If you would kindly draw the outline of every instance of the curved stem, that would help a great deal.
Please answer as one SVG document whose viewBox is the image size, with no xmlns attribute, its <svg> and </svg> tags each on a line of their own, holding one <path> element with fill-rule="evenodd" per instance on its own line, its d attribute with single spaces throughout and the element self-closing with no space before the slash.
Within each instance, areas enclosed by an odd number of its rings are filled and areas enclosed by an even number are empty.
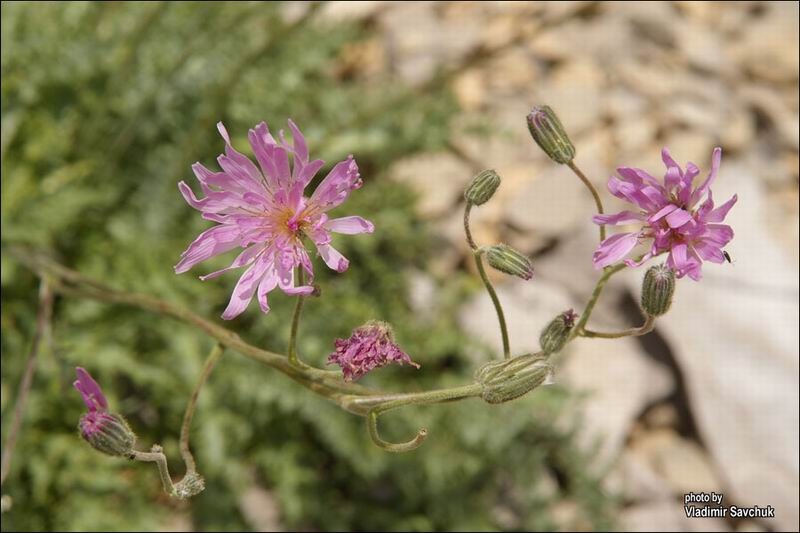
<svg viewBox="0 0 800 533">
<path fill-rule="evenodd" d="M 623 262 L 612 267 L 605 268 L 603 274 L 598 281 L 592 294 L 577 323 L 569 336 L 568 341 L 574 339 L 583 329 L 588 321 L 595 306 L 604 288 L 611 276 L 627 267 Z"/>
<path fill-rule="evenodd" d="M 427 429 L 423 428 L 419 429 L 416 436 L 409 441 L 401 443 L 391 443 L 381 438 L 378 431 L 377 424 L 378 417 L 382 411 L 380 408 L 371 409 L 366 417 L 369 434 L 373 442 L 383 450 L 394 453 L 399 453 L 411 451 L 419 447 L 427 437 Z"/>
<path fill-rule="evenodd" d="M 151 452 L 146 452 L 134 451 L 131 456 L 131 459 L 143 462 L 155 462 L 158 468 L 161 480 L 165 491 L 170 495 L 175 495 L 175 489 L 169 473 L 166 457 L 163 453 L 160 446 L 154 445 L 151 450 Z"/>
<path fill-rule="evenodd" d="M 215 365 L 224 352 L 224 347 L 221 343 L 216 343 L 207 358 L 202 372 L 200 377 L 194 388 L 185 412 L 181 428 L 180 441 L 180 452 L 186 466 L 187 474 L 196 472 L 196 464 L 189 445 L 189 437 L 191 424 L 201 389 L 205 384 Z"/>
<path fill-rule="evenodd" d="M 601 199 L 597 191 L 582 171 L 577 166 L 573 160 L 568 163 L 569 168 L 573 171 L 591 193 L 593 197 L 599 214 L 603 214 L 604 210 Z M 604 241 L 606 237 L 605 225 L 599 225 L 600 242 Z"/>
<path fill-rule="evenodd" d="M 496 292 L 489 279 L 483 264 L 482 253 L 478 248 L 472 236 L 469 224 L 469 218 L 472 205 L 468 203 L 465 208 L 464 219 L 464 226 L 466 238 L 469 245 L 473 252 L 477 269 L 485 287 L 493 303 L 498 319 L 502 339 L 504 359 L 508 359 L 511 357 L 510 352 L 510 345 L 508 331 L 503 309 Z"/>
<path fill-rule="evenodd" d="M 305 296 L 301 295 L 298 295 L 292 318 L 290 333 L 287 352 L 289 363 L 298 367 L 299 363 L 296 347 L 296 340 L 299 327 L 300 318 L 304 304 Z M 302 266 L 298 266 L 297 269 L 298 282 L 301 287 L 305 282 L 305 274 Z"/>
<path fill-rule="evenodd" d="M 53 302 L 53 292 L 52 287 L 48 279 L 43 277 L 40 283 L 39 296 L 39 307 L 37 315 L 36 326 L 24 372 L 19 387 L 15 404 L 14 415 L 8 434 L 0 468 L 0 487 L 4 482 L 10 470 L 11 461 L 22 422 L 28 398 L 36 368 L 36 362 L 41 340 L 48 334 L 52 314 Z"/>
<path fill-rule="evenodd" d="M 632 328 L 619 332 L 610 333 L 606 332 L 595 332 L 584 328 L 578 335 L 589 338 L 598 338 L 613 339 L 631 336 L 640 336 L 649 333 L 654 329 L 655 323 L 655 317 L 651 315 L 647 315 L 643 325 L 637 328 Z"/>
</svg>

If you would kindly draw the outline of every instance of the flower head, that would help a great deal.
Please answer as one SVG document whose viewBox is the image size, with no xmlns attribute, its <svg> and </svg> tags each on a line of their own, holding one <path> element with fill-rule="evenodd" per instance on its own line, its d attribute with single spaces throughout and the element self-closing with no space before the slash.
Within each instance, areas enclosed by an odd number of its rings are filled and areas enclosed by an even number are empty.
<svg viewBox="0 0 800 533">
<path fill-rule="evenodd" d="M 375 368 L 381 367 L 391 363 L 406 364 L 419 368 L 418 364 L 412 361 L 408 355 L 395 344 L 391 326 L 383 322 L 371 321 L 353 331 L 351 337 L 347 339 L 336 339 L 335 344 L 335 351 L 329 355 L 327 364 L 337 364 L 341 367 L 345 381 L 354 381 Z"/>
<path fill-rule="evenodd" d="M 638 208 L 611 215 L 595 215 L 592 220 L 598 224 L 614 225 L 628 223 L 642 223 L 642 228 L 634 232 L 616 234 L 603 241 L 593 255 L 594 268 L 603 268 L 623 258 L 642 240 L 652 239 L 651 248 L 638 262 L 626 258 L 625 265 L 639 266 L 652 257 L 664 252 L 669 252 L 666 264 L 679 278 L 687 275 L 694 280 L 700 280 L 703 260 L 721 264 L 725 260 L 722 248 L 734 237 L 732 227 L 721 223 L 737 200 L 736 195 L 716 209 L 710 188 L 718 174 L 721 158 L 721 148 L 713 150 L 711 169 L 707 177 L 695 188 L 693 182 L 700 172 L 698 167 L 690 162 L 684 171 L 671 157 L 668 150 L 663 148 L 662 158 L 667 168 L 663 184 L 641 169 L 623 167 L 616 169 L 620 177 L 610 177 L 608 184 L 609 191 L 615 196 L 633 204 Z"/>
<path fill-rule="evenodd" d="M 73 384 L 81 395 L 89 411 L 81 417 L 78 427 L 81 435 L 92 447 L 106 454 L 118 456 L 126 456 L 132 453 L 136 438 L 127 423 L 122 416 L 109 412 L 107 401 L 100 387 L 84 368 L 76 368 L 77 379 Z"/>
<path fill-rule="evenodd" d="M 247 267 L 235 287 L 229 304 L 222 315 L 223 319 L 231 319 L 242 313 L 256 294 L 263 313 L 269 312 L 267 294 L 277 287 L 289 295 L 307 295 L 312 293 L 313 267 L 303 241 L 304 236 L 311 240 L 325 263 L 338 272 L 346 271 L 349 261 L 331 245 L 331 233 L 353 234 L 370 233 L 375 229 L 372 223 L 358 216 L 349 216 L 331 219 L 326 213 L 343 203 L 352 191 L 361 187 L 362 183 L 355 160 L 351 156 L 335 165 L 310 196 L 304 194 L 307 186 L 325 162 L 321 160 L 310 160 L 305 139 L 298 127 L 289 119 L 292 141 L 288 143 L 281 130 L 276 141 L 264 121 L 249 131 L 249 141 L 260 167 L 233 148 L 228 134 L 222 123 L 218 123 L 218 129 L 226 144 L 225 154 L 218 157 L 222 172 L 213 172 L 197 162 L 192 168 L 206 197 L 199 199 L 185 182 L 179 182 L 179 189 L 188 203 L 201 212 L 203 217 L 217 224 L 199 235 L 189 246 L 175 268 L 176 273 L 186 272 L 195 264 L 238 247 L 241 251 L 228 268 L 202 276 L 202 280 L 210 279 L 237 268 Z M 308 284 L 297 286 L 294 272 L 298 266 L 310 275 Z"/>
</svg>

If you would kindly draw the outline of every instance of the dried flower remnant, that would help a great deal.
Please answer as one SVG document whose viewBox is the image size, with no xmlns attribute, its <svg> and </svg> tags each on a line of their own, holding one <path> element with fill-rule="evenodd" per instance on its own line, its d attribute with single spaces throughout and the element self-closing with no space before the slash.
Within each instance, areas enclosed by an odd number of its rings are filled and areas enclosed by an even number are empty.
<svg viewBox="0 0 800 533">
<path fill-rule="evenodd" d="M 335 344 L 335 351 L 329 355 L 327 363 L 340 365 L 345 381 L 354 381 L 376 368 L 385 366 L 390 363 L 405 364 L 420 368 L 395 342 L 391 326 L 385 322 L 371 321 L 355 329 L 349 339 L 336 339 Z"/>
<path fill-rule="evenodd" d="M 276 141 L 264 121 L 249 131 L 249 140 L 261 169 L 232 147 L 229 134 L 220 122 L 218 128 L 226 144 L 225 154 L 217 158 L 223 172 L 213 172 L 197 162 L 192 167 L 206 197 L 199 199 L 185 182 L 180 182 L 179 187 L 186 201 L 202 213 L 203 218 L 218 223 L 192 241 L 175 268 L 176 273 L 184 273 L 198 263 L 236 248 L 243 249 L 229 267 L 200 277 L 203 281 L 237 268 L 246 267 L 221 318 L 229 320 L 244 312 L 255 294 L 262 311 L 269 312 L 267 294 L 277 287 L 289 295 L 308 295 L 313 293 L 313 266 L 302 239 L 308 238 L 314 245 L 327 266 L 338 272 L 346 271 L 349 261 L 331 245 L 331 233 L 354 234 L 374 232 L 374 224 L 356 215 L 330 219 L 327 212 L 343 203 L 352 191 L 361 187 L 362 183 L 356 162 L 351 156 L 335 165 L 310 196 L 304 196 L 304 190 L 325 162 L 321 160 L 310 160 L 304 136 L 294 122 L 288 120 L 293 142 L 289 144 L 281 131 Z M 301 267 L 309 275 L 308 284 L 298 286 L 294 270 Z"/>
<path fill-rule="evenodd" d="M 673 160 L 668 150 L 663 148 L 662 158 L 667 168 L 663 184 L 641 169 L 622 167 L 617 169 L 619 176 L 609 178 L 608 189 L 613 195 L 637 206 L 637 211 L 624 211 L 611 215 L 595 215 L 592 220 L 599 225 L 612 225 L 641 222 L 644 226 L 638 231 L 613 235 L 602 242 L 593 255 L 594 267 L 600 269 L 621 260 L 643 239 L 652 239 L 651 249 L 637 262 L 629 259 L 624 261 L 627 266 L 639 266 L 649 259 L 663 252 L 669 252 L 666 264 L 679 278 L 687 275 L 694 280 L 700 280 L 703 260 L 721 264 L 725 260 L 723 249 L 733 238 L 734 232 L 729 225 L 720 224 L 737 200 L 737 194 L 716 209 L 710 188 L 718 174 L 721 158 L 721 148 L 713 150 L 711 171 L 703 182 L 693 189 L 694 178 L 699 174 L 699 168 L 690 161 L 685 171 Z"/>
<path fill-rule="evenodd" d="M 73 384 L 81 395 L 89 411 L 82 416 L 79 422 L 79 430 L 81 435 L 92 447 L 101 452 L 114 456 L 128 456 L 132 453 L 136 438 L 127 423 L 122 416 L 109 412 L 107 400 L 97 382 L 81 367 L 76 368 L 77 379 Z"/>
</svg>

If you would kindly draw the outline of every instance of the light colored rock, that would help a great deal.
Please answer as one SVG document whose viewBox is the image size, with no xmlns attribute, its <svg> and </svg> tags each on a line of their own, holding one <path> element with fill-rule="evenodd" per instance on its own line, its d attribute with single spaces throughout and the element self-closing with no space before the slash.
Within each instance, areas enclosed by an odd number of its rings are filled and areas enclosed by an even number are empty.
<svg viewBox="0 0 800 533">
<path fill-rule="evenodd" d="M 800 148 L 800 124 L 796 110 L 792 111 L 778 93 L 762 85 L 749 84 L 740 89 L 739 94 L 744 101 L 758 109 L 767 116 L 785 145 L 796 151 Z"/>
<path fill-rule="evenodd" d="M 379 19 L 385 34 L 390 55 L 400 77 L 407 83 L 417 86 L 429 81 L 439 67 L 444 65 L 451 66 L 480 45 L 482 18 L 474 16 L 450 16 L 443 19 L 437 12 L 437 4 L 433 2 L 409 2 L 395 4 Z"/>
<path fill-rule="evenodd" d="M 573 60 L 557 70 L 539 86 L 532 90 L 539 103 L 550 105 L 558 115 L 566 130 L 571 136 L 577 135 L 590 128 L 597 126 L 602 112 L 602 104 L 601 93 L 606 81 L 606 74 L 598 65 L 586 60 Z"/>
<path fill-rule="evenodd" d="M 599 442 L 599 448 L 595 455 L 599 464 L 606 464 L 618 457 L 634 421 L 646 406 L 667 396 L 672 392 L 674 384 L 669 371 L 663 366 L 654 362 L 642 352 L 636 341 L 629 338 L 605 340 L 578 338 L 570 344 L 563 363 L 556 373 L 556 381 L 574 392 L 588 395 L 580 404 L 581 411 L 578 416 L 581 431 L 579 439 L 588 449 Z"/>
<path fill-rule="evenodd" d="M 689 492 L 721 492 L 721 487 L 713 468 L 703 450 L 695 443 L 681 437 L 671 429 L 662 429 L 644 432 L 630 445 L 630 452 L 647 464 L 669 485 L 676 496 L 681 496 Z"/>
<path fill-rule="evenodd" d="M 363 1 L 357 0 L 348 0 L 346 1 L 337 0 L 326 2 L 321 8 L 320 17 L 332 21 L 359 21 L 368 18 L 377 14 L 383 9 L 387 7 L 387 2 L 378 0 Z M 295 2 L 299 4 L 305 2 Z"/>
<path fill-rule="evenodd" d="M 463 194 L 464 188 L 474 174 L 469 165 L 450 153 L 442 152 L 425 154 L 402 160 L 394 164 L 389 173 L 392 179 L 410 184 L 413 189 L 419 193 L 419 200 L 417 207 L 421 215 L 427 217 L 434 217 L 447 214 Z"/>
<path fill-rule="evenodd" d="M 743 37 L 734 43 L 733 53 L 744 69 L 762 78 L 772 82 L 798 82 L 798 4 L 794 2 L 774 2 L 761 4 L 769 11 L 764 17 L 748 21 Z"/>
<path fill-rule="evenodd" d="M 526 185 L 508 205 L 505 215 L 508 222 L 521 230 L 541 233 L 547 236 L 551 236 L 570 231 L 576 225 L 585 220 L 592 211 L 592 200 L 580 181 L 565 166 L 553 165 L 550 170 L 530 181 Z"/>
<path fill-rule="evenodd" d="M 541 330 L 553 317 L 574 305 L 567 292 L 560 286 L 535 278 L 529 282 L 504 276 L 504 282 L 494 285 L 504 309 L 509 332 L 511 352 L 516 355 L 533 352 L 539 349 L 538 337 Z M 502 353 L 501 339 L 495 310 L 487 293 L 483 290 L 476 293 L 464 306 L 459 314 L 459 325 L 475 338 L 498 353 Z"/>
<path fill-rule="evenodd" d="M 659 320 L 657 328 L 670 345 L 684 377 L 691 406 L 702 439 L 714 461 L 724 474 L 726 500 L 739 505 L 774 505 L 777 517 L 764 525 L 786 530 L 798 530 L 798 445 L 798 318 L 798 268 L 791 252 L 778 245 L 765 220 L 770 209 L 755 177 L 733 161 L 723 159 L 722 171 L 714 187 L 714 197 L 722 202 L 738 191 L 739 201 L 726 218 L 737 233 L 728 249 L 737 262 L 733 265 L 705 264 L 702 283 L 680 280 L 671 311 Z M 624 276 L 632 291 L 639 285 L 639 276 Z"/>
<path fill-rule="evenodd" d="M 622 454 L 618 463 L 604 481 L 605 488 L 612 493 L 622 494 L 626 502 L 642 503 L 668 499 L 672 496 L 672 491 L 661 476 L 656 472 L 648 462 L 637 454 L 631 453 L 626 450 Z"/>
</svg>

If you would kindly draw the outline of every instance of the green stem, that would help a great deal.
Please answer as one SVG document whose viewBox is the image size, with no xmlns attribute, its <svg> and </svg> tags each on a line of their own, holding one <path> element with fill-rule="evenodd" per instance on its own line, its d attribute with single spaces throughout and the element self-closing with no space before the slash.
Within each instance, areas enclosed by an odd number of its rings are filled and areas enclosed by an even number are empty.
<svg viewBox="0 0 800 533">
<path fill-rule="evenodd" d="M 296 347 L 296 340 L 298 332 L 300 319 L 306 296 L 298 295 L 292 318 L 290 333 L 287 352 L 289 363 L 295 366 L 300 366 L 300 363 L 298 359 Z M 305 282 L 305 274 L 302 266 L 297 266 L 297 273 L 298 283 L 301 287 Z"/>
<path fill-rule="evenodd" d="M 573 160 L 568 163 L 569 168 L 573 171 L 591 193 L 593 197 L 599 214 L 603 214 L 604 210 L 601 199 L 597 191 L 582 171 L 577 166 Z M 605 225 L 599 225 L 600 242 L 604 241 L 606 237 Z"/>
<path fill-rule="evenodd" d="M 196 473 L 196 464 L 189 445 L 189 438 L 191 424 L 201 389 L 205 384 L 215 365 L 224 352 L 224 347 L 221 343 L 216 343 L 209 354 L 204 365 L 202 373 L 195 386 L 186 409 L 181 428 L 180 441 L 180 451 L 186 467 L 187 473 Z"/>
<path fill-rule="evenodd" d="M 469 219 L 472 205 L 468 203 L 465 208 L 464 219 L 464 226 L 466 238 L 469 245 L 473 252 L 477 269 L 485 287 L 493 303 L 498 319 L 502 339 L 504 359 L 508 359 L 511 357 L 510 352 L 510 345 L 508 331 L 503 309 L 496 292 L 489 279 L 483 264 L 482 253 L 475 243 L 470 230 Z"/>
<path fill-rule="evenodd" d="M 169 473 L 166 457 L 164 455 L 160 446 L 155 445 L 151 448 L 151 452 L 132 451 L 131 459 L 143 462 L 155 462 L 158 468 L 161 480 L 165 491 L 172 496 L 176 494 L 174 486 Z"/>
<path fill-rule="evenodd" d="M 631 336 L 640 336 L 649 333 L 654 329 L 655 323 L 655 317 L 651 315 L 647 315 L 643 325 L 637 328 L 632 328 L 619 332 L 610 333 L 606 332 L 595 332 L 584 328 L 578 335 L 589 338 L 598 338 L 613 339 Z"/>
<path fill-rule="evenodd" d="M 627 267 L 623 262 L 612 267 L 605 268 L 603 274 L 598 281 L 591 296 L 584 309 L 577 323 L 573 329 L 568 340 L 569 341 L 573 340 L 583 329 L 588 321 L 595 306 L 605 286 L 610 278 L 615 274 Z"/>
</svg>

